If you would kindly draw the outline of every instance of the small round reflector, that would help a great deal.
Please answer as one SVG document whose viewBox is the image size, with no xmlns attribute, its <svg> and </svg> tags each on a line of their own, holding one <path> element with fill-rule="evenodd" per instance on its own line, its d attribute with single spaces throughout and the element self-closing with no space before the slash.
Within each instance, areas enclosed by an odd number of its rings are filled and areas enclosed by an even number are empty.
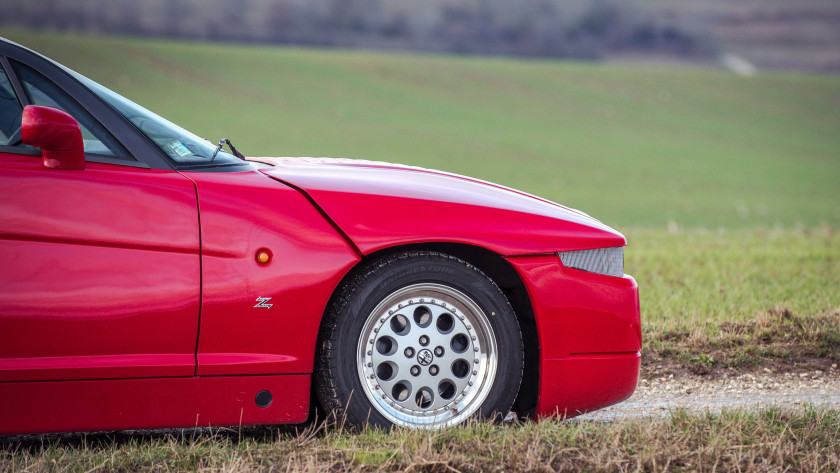
<svg viewBox="0 0 840 473">
<path fill-rule="evenodd" d="M 264 265 L 268 264 L 272 260 L 272 255 L 270 251 L 264 248 L 257 251 L 255 258 L 258 263 Z"/>
</svg>

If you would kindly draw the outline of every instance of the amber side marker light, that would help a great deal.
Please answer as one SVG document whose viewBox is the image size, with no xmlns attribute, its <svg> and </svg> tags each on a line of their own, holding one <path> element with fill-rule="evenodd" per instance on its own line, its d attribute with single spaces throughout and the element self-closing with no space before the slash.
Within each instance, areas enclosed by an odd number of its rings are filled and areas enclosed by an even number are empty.
<svg viewBox="0 0 840 473">
<path fill-rule="evenodd" d="M 269 249 L 262 248 L 257 251 L 255 257 L 256 261 L 261 265 L 266 265 L 271 262 L 272 258 L 272 254 Z"/>
</svg>

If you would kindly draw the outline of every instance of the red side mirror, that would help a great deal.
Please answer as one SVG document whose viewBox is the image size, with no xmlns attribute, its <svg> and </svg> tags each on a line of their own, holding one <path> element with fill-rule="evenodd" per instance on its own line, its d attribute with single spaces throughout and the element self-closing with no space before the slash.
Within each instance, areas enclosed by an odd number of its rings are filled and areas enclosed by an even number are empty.
<svg viewBox="0 0 840 473">
<path fill-rule="evenodd" d="M 28 105 L 23 109 L 21 132 L 21 139 L 25 144 L 41 148 L 44 166 L 48 168 L 70 170 L 80 170 L 85 168 L 85 162 L 84 145 L 79 124 L 73 117 L 61 110 L 52 107 Z"/>
</svg>

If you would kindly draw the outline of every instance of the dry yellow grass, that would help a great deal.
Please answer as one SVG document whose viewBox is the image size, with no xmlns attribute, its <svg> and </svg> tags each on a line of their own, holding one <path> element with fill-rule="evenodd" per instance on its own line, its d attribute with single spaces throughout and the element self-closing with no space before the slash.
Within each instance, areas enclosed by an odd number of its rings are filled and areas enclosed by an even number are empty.
<svg viewBox="0 0 840 473">
<path fill-rule="evenodd" d="M 0 471 L 54 472 L 125 471 L 304 471 L 308 472 L 385 471 L 437 472 L 570 471 L 612 472 L 620 471 L 747 472 L 836 472 L 840 466 L 840 411 L 807 409 L 792 412 L 774 410 L 696 415 L 677 410 L 668 418 L 648 418 L 607 423 L 566 421 L 550 421 L 500 425 L 482 423 L 436 432 L 420 432 L 408 430 L 349 432 L 340 429 L 311 426 L 296 432 L 265 428 L 257 429 L 146 434 L 45 437 L 0 445 Z"/>
</svg>

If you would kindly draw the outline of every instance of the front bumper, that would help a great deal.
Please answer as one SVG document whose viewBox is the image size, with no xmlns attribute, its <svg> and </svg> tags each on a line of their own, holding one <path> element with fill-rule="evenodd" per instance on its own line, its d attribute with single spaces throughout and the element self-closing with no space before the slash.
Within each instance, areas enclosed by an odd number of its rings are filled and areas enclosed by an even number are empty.
<svg viewBox="0 0 840 473">
<path fill-rule="evenodd" d="M 538 416 L 572 416 L 604 407 L 626 399 L 634 392 L 638 379 L 640 365 L 641 333 L 638 287 L 632 276 L 611 277 L 563 267 L 557 254 L 508 258 L 524 282 L 534 311 L 540 347 L 539 392 L 536 412 Z"/>
</svg>

